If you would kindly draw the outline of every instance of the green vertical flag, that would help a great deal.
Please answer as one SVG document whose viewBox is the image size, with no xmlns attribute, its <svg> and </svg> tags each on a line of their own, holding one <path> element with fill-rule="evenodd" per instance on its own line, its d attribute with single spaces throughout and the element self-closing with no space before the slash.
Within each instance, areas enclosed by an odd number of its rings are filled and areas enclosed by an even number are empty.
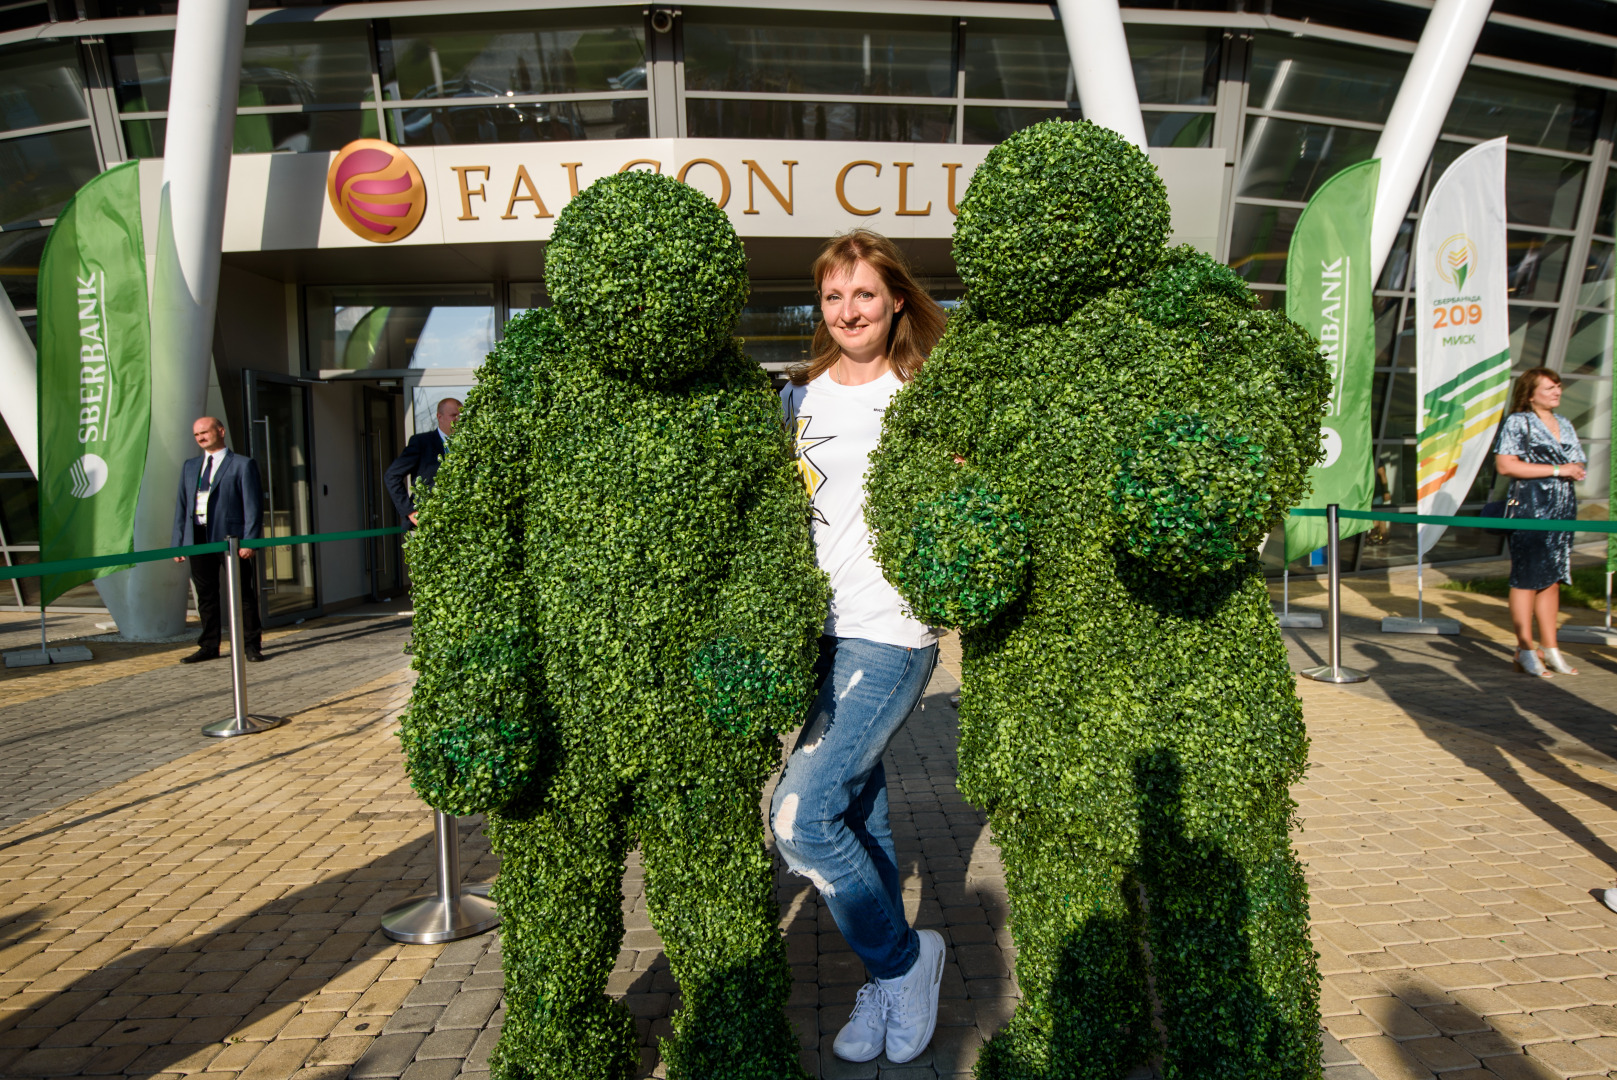
<svg viewBox="0 0 1617 1080">
<path fill-rule="evenodd" d="M 1370 235 L 1379 171 L 1379 158 L 1346 168 L 1325 182 L 1303 210 L 1292 237 L 1287 260 L 1287 315 L 1319 340 L 1328 364 L 1332 388 L 1320 434 L 1325 459 L 1310 470 L 1312 492 L 1301 505 L 1320 509 L 1333 502 L 1345 509 L 1369 510 L 1374 492 L 1371 405 L 1375 345 L 1370 258 Z M 1285 559 L 1287 563 L 1324 545 L 1328 537 L 1324 518 L 1287 517 L 1285 529 Z M 1369 528 L 1367 521 L 1344 520 L 1339 524 L 1343 539 Z"/>
<path fill-rule="evenodd" d="M 150 371 L 147 284 L 139 199 L 138 163 L 131 162 L 106 171 L 87 183 L 63 209 L 46 241 L 39 269 L 38 305 L 40 537 L 42 562 L 132 552 L 135 511 L 145 466 L 150 422 Z M 124 568 L 110 567 L 42 577 L 44 604 L 77 585 Z"/>
</svg>

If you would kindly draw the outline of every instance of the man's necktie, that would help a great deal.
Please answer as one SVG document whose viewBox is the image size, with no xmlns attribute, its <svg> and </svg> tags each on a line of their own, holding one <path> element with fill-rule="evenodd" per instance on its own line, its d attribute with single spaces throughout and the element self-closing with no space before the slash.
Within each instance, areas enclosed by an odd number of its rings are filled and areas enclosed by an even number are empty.
<svg viewBox="0 0 1617 1080">
<path fill-rule="evenodd" d="M 199 483 L 199 488 L 206 489 L 210 488 L 211 476 L 211 472 L 214 461 L 214 457 L 211 455 L 207 455 L 204 467 Z"/>
</svg>

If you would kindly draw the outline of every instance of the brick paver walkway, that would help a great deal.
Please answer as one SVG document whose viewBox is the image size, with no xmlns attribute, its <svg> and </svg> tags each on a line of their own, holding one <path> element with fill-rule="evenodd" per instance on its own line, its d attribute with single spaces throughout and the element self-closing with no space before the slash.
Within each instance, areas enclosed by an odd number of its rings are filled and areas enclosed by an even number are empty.
<svg viewBox="0 0 1617 1080">
<path fill-rule="evenodd" d="M 224 705 L 198 691 L 223 665 L 176 668 L 177 652 L 101 653 L 95 663 L 0 682 L 0 739 L 36 757 L 0 795 L 13 823 L 0 829 L 0 1074 L 19 1077 L 81 1075 L 263 1080 L 420 1080 L 482 1074 L 500 1019 L 498 934 L 441 946 L 397 946 L 376 929 L 381 911 L 430 885 L 430 818 L 403 780 L 392 722 L 408 690 L 400 626 L 312 624 L 271 647 L 290 662 L 249 670 L 294 722 L 264 735 L 206 745 L 194 727 Z M 1352 582 L 1350 662 L 1381 668 L 1360 688 L 1300 684 L 1313 742 L 1311 774 L 1297 790 L 1325 988 L 1327 1080 L 1606 1076 L 1617 1065 L 1617 919 L 1590 896 L 1617 874 L 1617 746 L 1606 704 L 1617 699 L 1617 654 L 1576 646 L 1587 675 L 1541 684 L 1510 675 L 1500 602 L 1451 592 L 1434 598 L 1468 623 L 1461 640 L 1379 636 L 1368 617 L 1406 606 L 1406 583 Z M 937 1039 L 916 1064 L 845 1066 L 827 1050 L 864 975 L 806 881 L 782 875 L 778 894 L 796 981 L 791 1008 L 811 1073 L 828 1077 L 932 1078 L 968 1075 L 976 1050 L 1015 1004 L 1002 874 L 982 817 L 954 791 L 954 674 L 943 668 L 889 756 L 895 826 L 911 917 L 944 930 L 951 944 Z M 610 987 L 640 1020 L 645 1072 L 656 1073 L 655 1042 L 677 1000 L 631 864 L 624 889 L 629 929 Z M 52 778 L 51 725 L 37 725 L 38 709 L 78 718 L 91 761 L 111 771 L 130 723 L 107 724 L 97 710 L 153 716 L 150 757 L 61 789 L 48 809 L 28 809 L 32 777 Z M 472 820 L 463 822 L 468 880 L 487 880 L 498 870 Z M 1291 635 L 1298 663 L 1321 648 L 1317 634 Z M 25 702 L 4 697 L 17 686 L 42 691 Z"/>
</svg>

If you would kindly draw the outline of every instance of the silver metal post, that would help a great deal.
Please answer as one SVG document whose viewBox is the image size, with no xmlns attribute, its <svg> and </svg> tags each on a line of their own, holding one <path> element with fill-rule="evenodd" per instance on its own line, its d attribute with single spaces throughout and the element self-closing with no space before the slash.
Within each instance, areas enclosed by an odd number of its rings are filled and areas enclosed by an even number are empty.
<svg viewBox="0 0 1617 1080">
<path fill-rule="evenodd" d="M 1613 585 L 1613 572 L 1609 571 L 1606 575 L 1606 604 L 1605 627 L 1607 631 L 1612 631 L 1612 607 Z"/>
<path fill-rule="evenodd" d="M 457 818 L 435 809 L 435 855 L 437 879 L 434 895 L 416 898 L 390 910 L 382 916 L 381 926 L 386 937 L 402 942 L 432 944 L 452 941 L 482 933 L 500 924 L 500 917 L 493 902 L 478 893 L 485 890 L 469 890 L 462 888 Z"/>
<path fill-rule="evenodd" d="M 231 658 L 234 710 L 231 716 L 203 727 L 202 735 L 223 738 L 256 733 L 278 727 L 287 721 L 282 717 L 249 714 L 247 710 L 245 677 L 245 638 L 242 595 L 240 538 L 229 537 L 225 557 L 227 608 L 230 624 Z"/>
<path fill-rule="evenodd" d="M 1301 672 L 1304 677 L 1317 681 L 1333 683 L 1357 683 L 1368 679 L 1367 673 L 1341 666 L 1340 570 L 1339 565 L 1339 532 L 1338 503 L 1326 507 L 1328 530 L 1327 556 L 1328 560 L 1328 615 L 1330 664 L 1307 669 Z"/>
<path fill-rule="evenodd" d="M 46 608 L 42 598 L 40 613 L 41 653 L 48 655 L 48 642 Z"/>
<path fill-rule="evenodd" d="M 1417 621 L 1424 621 L 1423 602 L 1423 574 L 1424 560 L 1421 542 L 1421 527 L 1417 525 Z"/>
</svg>

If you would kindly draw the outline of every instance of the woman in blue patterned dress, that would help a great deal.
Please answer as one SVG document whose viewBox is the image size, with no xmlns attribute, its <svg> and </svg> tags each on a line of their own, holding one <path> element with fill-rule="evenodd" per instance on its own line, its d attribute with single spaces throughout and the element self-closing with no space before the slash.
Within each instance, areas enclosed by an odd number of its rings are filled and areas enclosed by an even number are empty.
<svg viewBox="0 0 1617 1080">
<path fill-rule="evenodd" d="M 1578 515 L 1573 483 L 1584 480 L 1586 457 L 1572 424 L 1555 412 L 1562 398 L 1561 376 L 1548 368 L 1540 367 L 1521 373 L 1515 385 L 1509 409 L 1494 446 L 1498 473 L 1511 479 L 1506 517 L 1569 521 Z M 1511 562 L 1509 606 L 1517 638 L 1516 671 L 1549 679 L 1555 673 L 1574 675 L 1578 672 L 1558 650 L 1559 584 L 1570 584 L 1571 531 L 1515 531 L 1508 534 Z M 1534 650 L 1532 631 L 1536 615 L 1542 655 Z"/>
</svg>

